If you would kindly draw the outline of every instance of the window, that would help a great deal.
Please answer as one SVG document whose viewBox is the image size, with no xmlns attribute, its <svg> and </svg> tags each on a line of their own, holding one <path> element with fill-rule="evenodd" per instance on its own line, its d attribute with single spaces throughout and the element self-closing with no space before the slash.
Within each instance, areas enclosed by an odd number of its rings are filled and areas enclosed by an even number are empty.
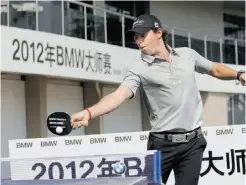
<svg viewBox="0 0 246 185">
<path fill-rule="evenodd" d="M 27 29 L 36 30 L 36 10 L 37 6 L 36 5 L 36 1 L 11 1 L 9 2 L 10 16 L 10 26 Z"/>
<path fill-rule="evenodd" d="M 58 34 L 62 34 L 62 6 L 61 1 L 38 1 L 38 8 L 39 8 L 37 12 L 38 12 L 38 30 L 41 31 L 53 33 Z"/>
<path fill-rule="evenodd" d="M 64 2 L 64 29 L 65 35 L 67 35 L 73 37 L 80 38 L 84 39 L 85 37 L 84 18 L 84 7 L 73 3 L 68 2 Z"/>
<path fill-rule="evenodd" d="M 138 17 L 139 15 L 149 13 L 149 1 L 113 1 L 105 0 L 105 8 L 111 11 L 116 12 L 122 14 Z M 107 16 L 107 34 L 108 44 L 122 46 L 122 32 L 121 21 L 121 17 L 113 15 L 108 13 Z M 127 47 L 136 49 L 137 47 L 135 43 L 131 34 L 126 34 L 126 31 L 130 30 L 132 28 L 133 20 L 128 18 L 125 18 L 125 46 Z"/>
<path fill-rule="evenodd" d="M 233 94 L 235 95 L 230 95 L 228 101 L 228 124 L 231 125 L 245 124 L 245 94 L 236 94 L 238 95 Z"/>
<path fill-rule="evenodd" d="M 244 40 L 245 38 L 245 17 L 242 17 L 234 15 L 225 14 L 223 15 L 224 23 L 224 35 L 227 37 L 233 38 L 237 38 L 241 40 Z"/>
<path fill-rule="evenodd" d="M 2 1 L 0 2 L 1 6 L 1 25 L 5 25 L 6 27 L 7 23 L 7 19 L 8 7 L 8 2 L 6 1 Z"/>
<path fill-rule="evenodd" d="M 237 39 L 239 40 L 237 44 L 238 46 L 238 64 L 243 65 L 245 65 L 245 17 L 242 17 L 234 15 L 225 14 L 223 15 L 224 23 L 224 33 L 225 37 Z M 224 55 L 224 62 L 227 63 L 235 64 L 235 42 L 230 40 L 228 40 L 226 39 L 223 47 L 224 51 L 223 53 Z"/>
<path fill-rule="evenodd" d="M 117 1 L 105 0 L 106 8 L 110 10 L 112 10 L 119 13 L 124 13 L 132 16 L 137 17 L 142 14 L 148 14 L 149 12 L 150 2 L 148 1 Z"/>
</svg>

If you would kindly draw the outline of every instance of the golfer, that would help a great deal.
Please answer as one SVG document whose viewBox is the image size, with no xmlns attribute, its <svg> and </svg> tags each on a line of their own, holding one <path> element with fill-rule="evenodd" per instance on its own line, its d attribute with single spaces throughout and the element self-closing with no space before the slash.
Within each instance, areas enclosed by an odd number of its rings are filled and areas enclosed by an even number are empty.
<svg viewBox="0 0 246 185">
<path fill-rule="evenodd" d="M 148 113 L 151 126 L 147 147 L 148 150 L 158 150 L 162 152 L 162 179 L 163 183 L 167 182 L 171 170 L 174 170 L 176 185 L 198 185 L 204 149 L 205 150 L 207 143 L 202 134 L 201 128 L 203 120 L 202 119 L 203 108 L 202 101 L 195 78 L 195 72 L 209 75 L 222 80 L 238 80 L 245 86 L 245 71 L 236 71 L 220 63 L 209 61 L 190 48 L 185 47 L 179 48 L 171 48 L 166 42 L 167 31 L 163 29 L 160 21 L 154 15 L 140 15 L 134 23 L 130 31 L 133 35 L 136 43 L 141 51 L 141 56 L 138 61 L 135 61 L 134 65 L 127 73 L 122 83 L 116 91 L 103 97 L 98 103 L 82 111 L 72 115 L 71 122 L 73 128 L 78 128 L 86 125 L 81 121 L 87 121 L 96 117 L 109 113 L 117 108 L 126 100 L 134 97 L 138 88 L 141 93 L 142 100 L 146 107 Z"/>
</svg>

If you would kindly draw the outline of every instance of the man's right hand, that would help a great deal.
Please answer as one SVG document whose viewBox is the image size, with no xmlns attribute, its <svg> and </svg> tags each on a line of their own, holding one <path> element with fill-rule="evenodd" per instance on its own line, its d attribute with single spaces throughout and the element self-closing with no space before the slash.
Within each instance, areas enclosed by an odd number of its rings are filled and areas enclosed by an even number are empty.
<svg viewBox="0 0 246 185">
<path fill-rule="evenodd" d="M 71 125 L 73 129 L 80 128 L 83 126 L 87 126 L 88 124 L 88 122 L 90 118 L 89 119 L 89 114 L 87 110 L 83 110 L 83 111 L 76 113 L 71 116 Z"/>
</svg>

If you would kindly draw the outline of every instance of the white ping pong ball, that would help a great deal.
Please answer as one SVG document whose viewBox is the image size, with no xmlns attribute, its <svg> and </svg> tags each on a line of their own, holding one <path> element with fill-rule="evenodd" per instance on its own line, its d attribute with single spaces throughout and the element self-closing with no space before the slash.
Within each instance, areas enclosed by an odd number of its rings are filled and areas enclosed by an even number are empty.
<svg viewBox="0 0 246 185">
<path fill-rule="evenodd" d="M 57 133 L 59 134 L 63 132 L 63 128 L 61 127 L 57 127 L 56 130 Z"/>
</svg>

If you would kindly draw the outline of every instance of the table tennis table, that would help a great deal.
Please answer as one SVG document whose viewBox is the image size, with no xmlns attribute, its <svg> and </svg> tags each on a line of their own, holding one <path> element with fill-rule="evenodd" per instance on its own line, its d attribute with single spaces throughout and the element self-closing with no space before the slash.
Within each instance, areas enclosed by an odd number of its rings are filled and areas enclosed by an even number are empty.
<svg viewBox="0 0 246 185">
<path fill-rule="evenodd" d="M 114 177 L 112 178 L 106 178 L 86 179 L 65 179 L 59 180 L 55 179 L 49 180 L 1 180 L 1 184 L 4 185 L 148 185 L 147 177 L 126 177 L 128 178 L 120 177 Z"/>
</svg>

